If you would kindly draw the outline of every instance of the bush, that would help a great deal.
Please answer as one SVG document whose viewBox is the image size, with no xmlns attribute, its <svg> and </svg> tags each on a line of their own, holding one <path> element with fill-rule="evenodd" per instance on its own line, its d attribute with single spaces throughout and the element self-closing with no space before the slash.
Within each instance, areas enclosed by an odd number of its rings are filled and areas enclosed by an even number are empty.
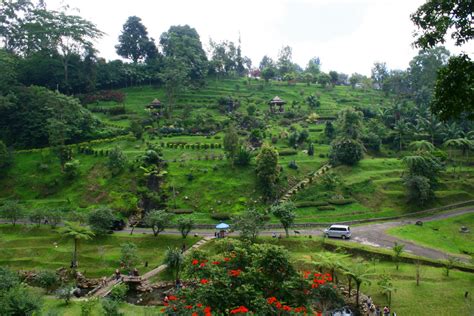
<svg viewBox="0 0 474 316">
<path fill-rule="evenodd" d="M 67 179 L 72 179 L 76 178 L 79 174 L 80 172 L 79 168 L 80 166 L 80 162 L 77 160 L 72 160 L 74 161 L 66 162 L 64 165 L 64 172 Z"/>
<path fill-rule="evenodd" d="M 247 166 L 250 164 L 251 158 L 251 153 L 244 148 L 240 148 L 240 149 L 237 154 L 234 161 L 235 165 L 242 166 Z"/>
<path fill-rule="evenodd" d="M 293 149 L 285 149 L 278 151 L 279 156 L 287 156 L 296 155 L 297 153 L 297 151 Z"/>
<path fill-rule="evenodd" d="M 328 202 L 322 201 L 304 201 L 300 202 L 296 202 L 295 204 L 297 208 L 310 207 L 314 207 L 327 206 L 328 204 Z"/>
<path fill-rule="evenodd" d="M 52 271 L 40 271 L 34 279 L 34 283 L 40 287 L 45 289 L 47 292 L 51 292 L 53 289 L 57 288 L 60 284 L 60 280 L 56 273 Z"/>
<path fill-rule="evenodd" d="M 294 160 L 293 160 L 289 162 L 288 166 L 290 169 L 297 170 L 298 168 L 298 166 Z"/>
<path fill-rule="evenodd" d="M 336 205 L 346 205 L 351 204 L 355 202 L 355 200 L 351 198 L 347 198 L 349 199 L 330 199 L 327 201 L 329 204 Z"/>
<path fill-rule="evenodd" d="M 167 211 L 174 214 L 192 214 L 193 212 L 193 210 L 191 209 L 172 209 L 170 210 Z"/>
<path fill-rule="evenodd" d="M 363 145 L 359 141 L 348 138 L 342 138 L 336 140 L 332 142 L 331 146 L 330 155 L 330 160 L 333 165 L 345 164 L 346 165 L 354 165 L 363 158 Z"/>
<path fill-rule="evenodd" d="M 120 312 L 119 311 L 119 305 L 117 301 L 110 299 L 103 299 L 101 302 L 102 307 L 105 316 L 120 316 L 124 314 Z"/>
<path fill-rule="evenodd" d="M 333 206 L 327 205 L 329 206 L 320 206 L 316 208 L 321 211 L 326 210 L 335 210 L 335 207 Z"/>
<path fill-rule="evenodd" d="M 109 295 L 111 300 L 113 300 L 119 302 L 124 300 L 128 291 L 128 289 L 127 285 L 123 284 L 118 284 L 113 287 Z"/>
<path fill-rule="evenodd" d="M 364 135 L 362 139 L 363 143 L 366 148 L 371 150 L 378 151 L 380 150 L 381 142 L 381 141 L 380 137 L 376 134 L 372 132 L 367 133 L 369 134 Z"/>
<path fill-rule="evenodd" d="M 107 233 L 112 230 L 113 223 L 116 218 L 112 210 L 106 207 L 102 207 L 95 210 L 90 213 L 88 217 L 88 223 L 89 225 L 96 235 L 102 235 Z"/>
<path fill-rule="evenodd" d="M 227 213 L 212 213 L 211 216 L 212 219 L 220 221 L 225 220 L 229 220 L 231 218 L 231 214 Z"/>
</svg>

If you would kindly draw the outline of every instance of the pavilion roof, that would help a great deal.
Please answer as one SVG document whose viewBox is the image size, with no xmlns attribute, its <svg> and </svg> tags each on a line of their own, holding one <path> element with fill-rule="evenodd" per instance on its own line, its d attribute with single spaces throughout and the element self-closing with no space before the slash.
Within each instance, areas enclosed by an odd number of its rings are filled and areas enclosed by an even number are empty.
<svg viewBox="0 0 474 316">
<path fill-rule="evenodd" d="M 278 96 L 275 96 L 269 103 L 270 104 L 284 104 L 287 102 L 283 100 Z"/>
</svg>

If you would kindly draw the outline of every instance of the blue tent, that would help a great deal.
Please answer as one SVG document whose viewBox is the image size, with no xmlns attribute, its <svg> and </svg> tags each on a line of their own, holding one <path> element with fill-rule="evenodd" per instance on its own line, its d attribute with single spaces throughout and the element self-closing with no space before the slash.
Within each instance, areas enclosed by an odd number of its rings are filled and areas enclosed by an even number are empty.
<svg viewBox="0 0 474 316">
<path fill-rule="evenodd" d="M 223 223 L 221 223 L 217 225 L 216 224 L 216 229 L 227 229 L 231 226 L 227 224 L 222 222 Z"/>
</svg>

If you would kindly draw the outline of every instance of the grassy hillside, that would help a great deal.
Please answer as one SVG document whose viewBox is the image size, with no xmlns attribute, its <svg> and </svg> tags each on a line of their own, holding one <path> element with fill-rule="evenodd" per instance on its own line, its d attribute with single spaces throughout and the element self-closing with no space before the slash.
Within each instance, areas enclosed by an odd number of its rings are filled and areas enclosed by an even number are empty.
<svg viewBox="0 0 474 316">
<path fill-rule="evenodd" d="M 290 150 L 287 136 L 293 131 L 307 130 L 315 148 L 315 156 L 308 156 L 303 145 L 293 155 L 279 155 L 282 172 L 278 186 L 280 195 L 326 163 L 329 146 L 324 139 L 324 124 L 306 122 L 307 114 L 314 112 L 321 116 L 333 116 L 341 109 L 348 106 L 373 109 L 392 101 L 377 90 L 352 89 L 346 86 L 336 86 L 330 89 L 302 84 L 289 85 L 284 82 L 264 83 L 260 81 L 234 80 L 210 80 L 204 88 L 185 91 L 179 95 L 171 118 L 159 120 L 158 127 L 145 126 L 146 132 L 141 140 L 129 135 L 71 146 L 74 158 L 80 161 L 80 175 L 71 181 L 61 172 L 58 160 L 51 149 L 29 150 L 14 153 L 13 165 L 0 180 L 0 200 L 17 199 L 29 209 L 39 207 L 87 210 L 104 204 L 128 214 L 136 209 L 139 198 L 139 182 L 144 173 L 137 162 L 150 145 L 159 148 L 167 165 L 162 191 L 167 208 L 192 209 L 197 222 L 214 222 L 209 215 L 215 212 L 238 213 L 250 207 L 265 208 L 255 176 L 255 160 L 247 167 L 232 167 L 224 157 L 222 131 L 210 136 L 197 135 L 155 136 L 153 130 L 165 126 L 190 123 L 199 125 L 212 124 L 219 131 L 230 116 L 218 107 L 219 98 L 229 96 L 240 101 L 240 105 L 232 117 L 244 117 L 250 104 L 257 108 L 254 117 L 264 123 L 264 141 L 273 144 L 280 153 Z M 322 180 L 312 183 L 291 198 L 296 202 L 325 202 L 335 197 L 354 198 L 353 204 L 333 205 L 334 210 L 319 210 L 313 206 L 299 207 L 297 222 L 326 222 L 394 215 L 420 208 L 406 204 L 401 175 L 404 167 L 394 152 L 384 147 L 376 157 L 369 154 L 355 167 L 337 167 L 331 173 L 337 177 L 336 187 L 328 188 Z M 164 101 L 164 90 L 152 87 L 135 87 L 122 90 L 126 95 L 124 103 L 126 114 L 118 115 L 97 114 L 104 122 L 127 128 L 132 120 L 146 120 L 150 116 L 144 107 L 157 97 Z M 465 166 L 461 179 L 448 172 L 444 173 L 434 201 L 426 208 L 474 198 L 474 168 Z M 131 165 L 114 177 L 107 167 L 107 152 L 116 147 L 121 148 Z M 285 109 L 298 117 L 277 114 L 269 115 L 267 102 L 277 94 L 287 102 Z M 318 95 L 321 104 L 320 108 L 310 109 L 304 99 L 311 94 Z M 111 101 L 87 105 L 90 109 L 115 105 Z M 83 147 L 91 149 L 94 153 L 84 154 Z M 298 169 L 288 167 L 293 160 Z M 172 143 L 182 143 L 178 146 L 171 146 Z M 248 136 L 241 135 L 242 141 Z"/>
</svg>

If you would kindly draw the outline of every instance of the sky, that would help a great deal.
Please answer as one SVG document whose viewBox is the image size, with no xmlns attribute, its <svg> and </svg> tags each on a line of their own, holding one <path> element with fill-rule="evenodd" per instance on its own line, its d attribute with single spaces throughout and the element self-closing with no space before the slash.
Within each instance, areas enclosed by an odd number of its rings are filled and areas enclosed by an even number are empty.
<svg viewBox="0 0 474 316">
<path fill-rule="evenodd" d="M 425 0 L 153 0 L 66 0 L 46 0 L 49 9 L 57 9 L 62 4 L 67 4 L 72 8 L 76 8 L 79 12 L 73 12 L 96 24 L 106 35 L 95 43 L 100 56 L 110 60 L 119 58 L 114 47 L 118 42 L 118 37 L 127 18 L 133 15 L 140 17 L 150 36 L 158 42 L 160 35 L 172 25 L 190 25 L 198 31 L 205 49 L 209 48 L 209 38 L 215 41 L 230 40 L 237 43 L 240 34 L 243 55 L 250 57 L 255 68 L 265 54 L 275 59 L 283 45 L 292 47 L 294 61 L 304 68 L 311 57 L 320 57 L 323 71 L 328 72 L 332 70 L 348 74 L 357 73 L 369 75 L 374 62 L 386 62 L 389 69 L 406 69 L 411 59 L 416 55 L 418 50 L 412 46 L 415 27 L 409 17 Z M 474 52 L 474 46 L 472 42 L 461 48 L 454 46 L 451 41 L 444 45 L 453 53 L 464 51 L 470 53 Z"/>
</svg>

